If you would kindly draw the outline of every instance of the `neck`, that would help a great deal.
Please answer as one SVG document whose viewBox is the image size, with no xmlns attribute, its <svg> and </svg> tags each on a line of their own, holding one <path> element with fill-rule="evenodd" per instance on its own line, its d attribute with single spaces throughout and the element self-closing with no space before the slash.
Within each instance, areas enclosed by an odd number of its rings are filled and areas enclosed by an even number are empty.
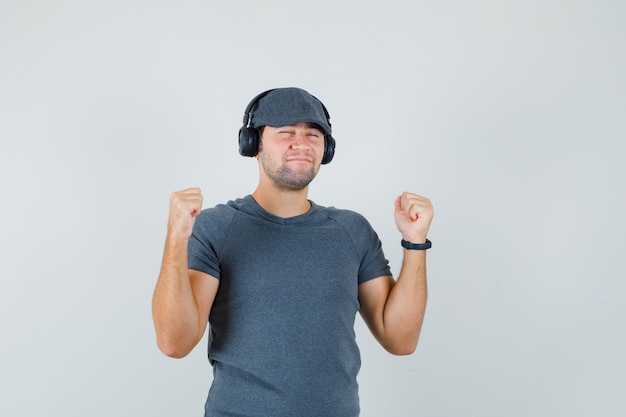
<svg viewBox="0 0 626 417">
<path fill-rule="evenodd" d="M 289 218 L 304 214 L 310 209 L 311 205 L 308 199 L 308 186 L 299 191 L 285 190 L 278 189 L 275 187 L 265 187 L 260 183 L 252 195 L 255 201 L 266 211 L 276 216 L 283 218 Z"/>
</svg>

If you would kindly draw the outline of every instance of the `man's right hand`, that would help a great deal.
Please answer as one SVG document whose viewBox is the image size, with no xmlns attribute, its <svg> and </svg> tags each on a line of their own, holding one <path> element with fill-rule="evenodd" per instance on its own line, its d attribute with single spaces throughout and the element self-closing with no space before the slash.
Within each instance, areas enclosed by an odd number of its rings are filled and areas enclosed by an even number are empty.
<svg viewBox="0 0 626 417">
<path fill-rule="evenodd" d="M 170 237 L 184 239 L 188 239 L 191 235 L 196 216 L 200 213 L 203 199 L 200 188 L 190 188 L 184 190 L 178 191 L 171 194 L 170 199 L 170 210 L 168 222 L 168 233 Z"/>
</svg>

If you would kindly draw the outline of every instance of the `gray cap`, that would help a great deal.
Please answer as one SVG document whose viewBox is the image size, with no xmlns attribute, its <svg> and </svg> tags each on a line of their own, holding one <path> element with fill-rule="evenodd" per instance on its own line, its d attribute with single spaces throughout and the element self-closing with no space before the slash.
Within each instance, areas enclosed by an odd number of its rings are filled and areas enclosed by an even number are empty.
<svg viewBox="0 0 626 417">
<path fill-rule="evenodd" d="M 256 108 L 252 114 L 251 126 L 257 128 L 263 126 L 279 127 L 284 126 L 289 126 L 298 123 L 305 122 L 314 123 L 322 127 L 325 134 L 330 135 L 332 131 L 328 116 L 322 103 L 316 98 L 303 89 L 291 87 L 287 88 L 279 88 L 272 91 L 267 94 L 260 99 Z"/>
</svg>

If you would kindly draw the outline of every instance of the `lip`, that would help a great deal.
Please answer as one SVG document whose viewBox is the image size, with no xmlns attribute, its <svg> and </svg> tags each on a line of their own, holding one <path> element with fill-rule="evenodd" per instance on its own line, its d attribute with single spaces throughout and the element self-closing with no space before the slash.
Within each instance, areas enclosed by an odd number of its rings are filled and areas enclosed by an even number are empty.
<svg viewBox="0 0 626 417">
<path fill-rule="evenodd" d="M 301 162 L 312 163 L 314 158 L 306 156 L 302 155 L 298 155 L 298 156 L 287 157 L 286 160 L 288 162 Z"/>
</svg>

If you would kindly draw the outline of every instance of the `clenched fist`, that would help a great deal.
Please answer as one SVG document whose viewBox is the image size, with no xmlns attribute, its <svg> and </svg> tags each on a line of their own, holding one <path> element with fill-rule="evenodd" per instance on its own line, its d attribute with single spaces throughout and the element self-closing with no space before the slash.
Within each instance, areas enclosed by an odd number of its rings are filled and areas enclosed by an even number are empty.
<svg viewBox="0 0 626 417">
<path fill-rule="evenodd" d="M 176 238 L 188 239 L 191 235 L 196 216 L 200 213 L 203 199 L 200 188 L 190 188 L 184 190 L 178 191 L 171 194 L 170 199 L 170 210 L 168 222 L 168 233 L 171 237 Z"/>
<path fill-rule="evenodd" d="M 429 199 L 412 193 L 404 192 L 395 199 L 395 211 L 394 216 L 396 224 L 404 240 L 414 243 L 425 243 L 427 235 L 434 213 L 433 207 Z"/>
</svg>

